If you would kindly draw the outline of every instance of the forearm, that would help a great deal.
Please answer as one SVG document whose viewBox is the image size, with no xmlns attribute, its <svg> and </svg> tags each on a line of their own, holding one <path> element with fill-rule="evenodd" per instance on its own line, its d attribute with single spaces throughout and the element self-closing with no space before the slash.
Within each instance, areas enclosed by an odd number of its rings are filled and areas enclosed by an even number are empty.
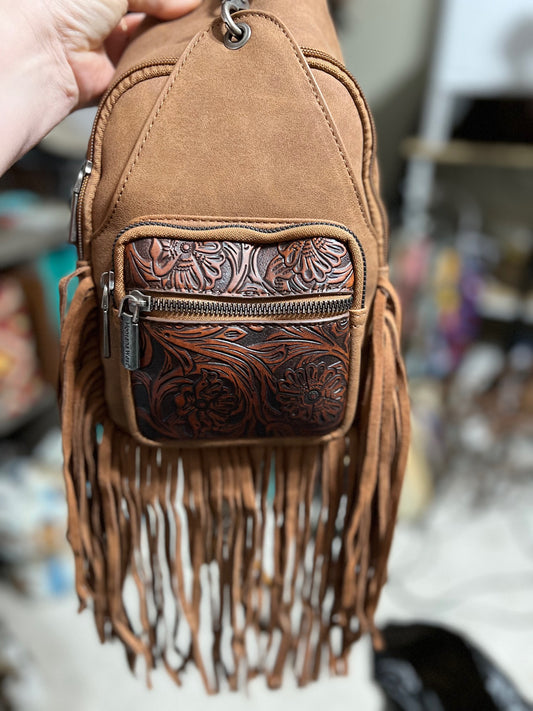
<svg viewBox="0 0 533 711">
<path fill-rule="evenodd" d="M 0 175 L 13 163 L 40 140 L 75 107 L 78 99 L 77 85 L 59 44 L 45 34 L 37 38 L 20 9 L 10 0 L 0 10 L 0 36 L 2 40 L 2 66 L 0 72 L 0 94 L 2 98 L 2 107 L 0 113 Z"/>
</svg>

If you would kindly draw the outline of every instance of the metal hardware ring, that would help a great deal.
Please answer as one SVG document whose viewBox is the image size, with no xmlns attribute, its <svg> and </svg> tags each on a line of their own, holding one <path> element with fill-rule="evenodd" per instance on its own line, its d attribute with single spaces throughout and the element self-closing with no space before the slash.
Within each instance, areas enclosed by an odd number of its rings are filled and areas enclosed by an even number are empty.
<svg viewBox="0 0 533 711">
<path fill-rule="evenodd" d="M 224 44 L 228 49 L 235 50 L 239 49 L 247 43 L 251 35 L 251 29 L 249 25 L 243 22 L 241 23 L 233 23 L 237 29 L 237 33 L 236 33 L 228 28 L 228 30 L 224 37 Z"/>
<path fill-rule="evenodd" d="M 225 46 L 230 49 L 238 49 L 245 45 L 251 36 L 251 30 L 248 24 L 236 22 L 232 17 L 232 13 L 247 8 L 249 3 L 245 0 L 226 0 L 222 2 L 221 15 L 223 21 L 227 28 L 227 33 L 225 34 L 224 41 Z"/>
</svg>

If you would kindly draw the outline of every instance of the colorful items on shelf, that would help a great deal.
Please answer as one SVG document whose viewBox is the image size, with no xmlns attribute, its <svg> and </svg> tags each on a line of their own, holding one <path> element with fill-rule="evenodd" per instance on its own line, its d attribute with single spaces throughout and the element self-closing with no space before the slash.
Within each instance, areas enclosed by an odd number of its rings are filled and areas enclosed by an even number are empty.
<svg viewBox="0 0 533 711">
<path fill-rule="evenodd" d="M 73 580 L 73 563 L 65 538 L 66 520 L 67 516 L 61 467 L 61 444 L 59 430 L 52 430 L 45 438 L 31 457 L 11 457 L 0 464 L 0 560 L 3 572 L 16 587 L 28 594 L 39 596 L 53 596 L 71 591 Z"/>
<path fill-rule="evenodd" d="M 31 320 L 23 288 L 16 278 L 7 274 L 0 274 L 0 427 L 19 418 L 32 409 L 46 395 L 47 387 L 40 370 Z"/>
</svg>

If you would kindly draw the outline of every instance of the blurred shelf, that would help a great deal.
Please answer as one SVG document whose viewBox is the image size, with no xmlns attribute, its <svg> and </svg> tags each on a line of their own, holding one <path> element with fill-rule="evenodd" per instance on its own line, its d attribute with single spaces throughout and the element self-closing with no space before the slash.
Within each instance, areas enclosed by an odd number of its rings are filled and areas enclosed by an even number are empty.
<svg viewBox="0 0 533 711">
<path fill-rule="evenodd" d="M 67 243 L 68 230 L 70 215 L 68 206 L 60 202 L 53 202 L 29 208 L 20 221 L 13 227 L 0 229 L 0 269 L 6 269 L 35 259 L 49 251 L 58 248 Z"/>
<path fill-rule="evenodd" d="M 46 415 L 55 409 L 57 402 L 57 395 L 52 387 L 47 387 L 41 397 L 27 411 L 16 417 L 6 420 L 0 420 L 0 439 L 8 437 L 27 425 L 31 424 L 35 420 Z"/>
<path fill-rule="evenodd" d="M 402 142 L 401 151 L 403 157 L 413 159 L 422 159 L 438 164 L 460 166 L 477 166 L 525 170 L 533 169 L 533 144 L 491 143 L 473 141 L 451 140 L 445 143 L 432 143 L 415 137 L 411 137 Z"/>
</svg>

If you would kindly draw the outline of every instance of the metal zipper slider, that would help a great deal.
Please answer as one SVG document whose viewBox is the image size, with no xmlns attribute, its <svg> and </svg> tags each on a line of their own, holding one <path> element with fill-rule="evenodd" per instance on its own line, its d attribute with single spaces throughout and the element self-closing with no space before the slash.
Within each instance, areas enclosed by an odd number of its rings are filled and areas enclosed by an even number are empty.
<svg viewBox="0 0 533 711">
<path fill-rule="evenodd" d="M 110 337 L 110 330 L 109 317 L 110 301 L 114 288 L 114 271 L 109 271 L 102 274 L 100 283 L 102 290 L 101 308 L 102 310 L 102 347 L 103 357 L 107 359 L 111 356 Z"/>
<path fill-rule="evenodd" d="M 141 311 L 150 311 L 151 307 L 151 298 L 138 291 L 134 291 L 124 297 L 119 308 L 119 316 L 121 324 L 121 358 L 123 367 L 131 371 L 138 370 L 140 363 L 139 340 L 139 323 Z"/>
<path fill-rule="evenodd" d="M 91 174 L 93 165 L 92 161 L 85 160 L 78 174 L 77 179 L 72 191 L 71 202 L 71 210 L 69 234 L 69 243 L 73 244 L 77 244 L 78 240 L 78 221 L 77 217 L 80 193 L 85 179 Z"/>
</svg>

